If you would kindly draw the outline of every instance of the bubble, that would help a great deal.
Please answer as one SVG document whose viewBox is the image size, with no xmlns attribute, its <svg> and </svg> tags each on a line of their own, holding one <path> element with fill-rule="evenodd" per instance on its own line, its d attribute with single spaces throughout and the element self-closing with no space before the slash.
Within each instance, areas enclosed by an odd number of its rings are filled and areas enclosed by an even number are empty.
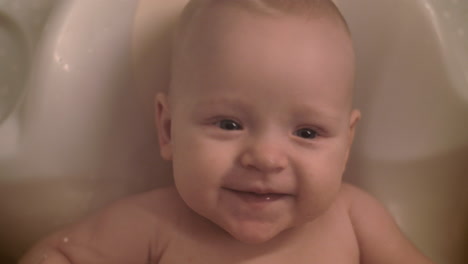
<svg viewBox="0 0 468 264">
<path fill-rule="evenodd" d="M 59 54 L 55 53 L 54 55 L 54 59 L 57 63 L 61 64 L 63 60 L 61 56 Z"/>
</svg>

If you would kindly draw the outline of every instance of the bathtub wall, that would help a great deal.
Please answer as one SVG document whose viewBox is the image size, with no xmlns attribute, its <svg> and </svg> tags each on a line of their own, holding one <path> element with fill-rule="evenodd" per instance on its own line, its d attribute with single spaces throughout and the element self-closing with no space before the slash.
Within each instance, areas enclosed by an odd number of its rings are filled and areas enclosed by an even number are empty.
<svg viewBox="0 0 468 264">
<path fill-rule="evenodd" d="M 355 1 L 338 1 L 349 22 L 355 39 L 358 59 L 358 71 L 356 105 L 363 113 L 346 178 L 372 193 L 386 205 L 409 238 L 437 263 L 468 263 L 468 237 L 468 96 L 468 72 L 467 61 L 468 42 L 464 32 L 468 31 L 468 1 L 408 1 L 404 0 L 380 1 L 360 0 L 358 5 Z"/>
<path fill-rule="evenodd" d="M 15 97 L 8 95 L 7 104 L 0 102 L 0 110 L 7 109 L 0 118 L 0 263 L 10 263 L 41 237 L 94 211 L 119 197 L 170 183 L 170 178 L 159 177 L 161 171 L 168 171 L 170 166 L 159 158 L 151 112 L 142 108 L 142 100 L 135 84 L 131 61 L 133 25 L 138 2 L 130 0 L 115 1 L 111 0 L 98 1 L 92 0 L 13 0 L 0 2 L 0 48 L 7 51 L 0 61 L 0 82 L 12 80 L 16 82 L 9 86 Z M 26 66 L 13 75 L 3 70 L 17 64 Z"/>
</svg>

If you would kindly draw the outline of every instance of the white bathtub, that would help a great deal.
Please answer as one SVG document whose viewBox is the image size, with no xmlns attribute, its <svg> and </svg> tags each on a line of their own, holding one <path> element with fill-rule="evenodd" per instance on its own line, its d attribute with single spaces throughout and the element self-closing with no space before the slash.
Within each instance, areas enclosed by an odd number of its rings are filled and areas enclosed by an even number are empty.
<svg viewBox="0 0 468 264">
<path fill-rule="evenodd" d="M 171 178 L 158 176 L 170 170 L 170 166 L 159 159 L 153 123 L 152 98 L 155 90 L 167 84 L 170 27 L 185 0 L 172 1 L 154 0 L 0 0 L 0 263 L 11 262 L 41 236 L 90 212 L 123 195 L 169 184 Z M 405 233 L 417 246 L 438 263 L 455 264 L 468 264 L 468 122 L 468 2 L 461 0 L 359 0 L 353 1 L 337 0 L 349 22 L 355 39 L 358 56 L 358 73 L 356 105 L 364 112 L 346 179 L 373 193 L 388 207 Z"/>
</svg>

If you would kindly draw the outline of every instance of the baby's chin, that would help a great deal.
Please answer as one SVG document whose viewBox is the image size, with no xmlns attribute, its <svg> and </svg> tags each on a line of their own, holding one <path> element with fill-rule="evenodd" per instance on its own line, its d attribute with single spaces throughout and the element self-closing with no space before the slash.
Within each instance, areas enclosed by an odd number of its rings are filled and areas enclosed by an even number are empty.
<svg viewBox="0 0 468 264">
<path fill-rule="evenodd" d="M 248 244 L 262 244 L 270 241 L 274 239 L 284 231 L 289 229 L 294 225 L 290 225 L 283 223 L 274 223 L 255 221 L 243 221 L 243 222 L 220 224 L 222 225 L 218 225 L 227 232 L 235 239 L 243 243 Z"/>
</svg>

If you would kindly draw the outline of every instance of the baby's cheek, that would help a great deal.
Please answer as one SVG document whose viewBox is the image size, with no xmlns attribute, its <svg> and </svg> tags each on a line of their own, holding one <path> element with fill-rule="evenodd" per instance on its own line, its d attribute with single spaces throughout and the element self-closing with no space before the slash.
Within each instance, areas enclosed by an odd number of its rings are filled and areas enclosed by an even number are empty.
<svg viewBox="0 0 468 264">
<path fill-rule="evenodd" d="M 177 167 L 192 175 L 200 180 L 205 179 L 209 179 L 213 180 L 223 173 L 230 162 L 232 150 L 229 149 L 209 140 L 201 139 L 193 136 L 192 139 L 184 142 L 185 148 L 180 148 L 174 160 L 174 163 L 178 162 Z"/>
<path fill-rule="evenodd" d="M 221 163 L 223 164 L 232 160 L 235 155 L 236 151 L 236 147 L 235 142 L 230 141 L 226 141 L 214 139 L 206 136 L 200 136 L 198 137 L 194 137 L 194 141 L 191 143 L 193 147 L 194 153 L 198 157 L 194 157 L 208 163 L 215 165 L 212 163 Z"/>
<path fill-rule="evenodd" d="M 326 210 L 334 201 L 340 188 L 341 182 L 341 177 L 336 162 L 331 162 L 324 159 L 318 158 L 313 161 L 308 160 L 308 165 L 303 167 L 298 178 L 298 192 L 299 196 L 298 205 L 299 209 L 302 213 L 301 214 L 307 218 L 312 219 L 316 217 Z"/>
</svg>

